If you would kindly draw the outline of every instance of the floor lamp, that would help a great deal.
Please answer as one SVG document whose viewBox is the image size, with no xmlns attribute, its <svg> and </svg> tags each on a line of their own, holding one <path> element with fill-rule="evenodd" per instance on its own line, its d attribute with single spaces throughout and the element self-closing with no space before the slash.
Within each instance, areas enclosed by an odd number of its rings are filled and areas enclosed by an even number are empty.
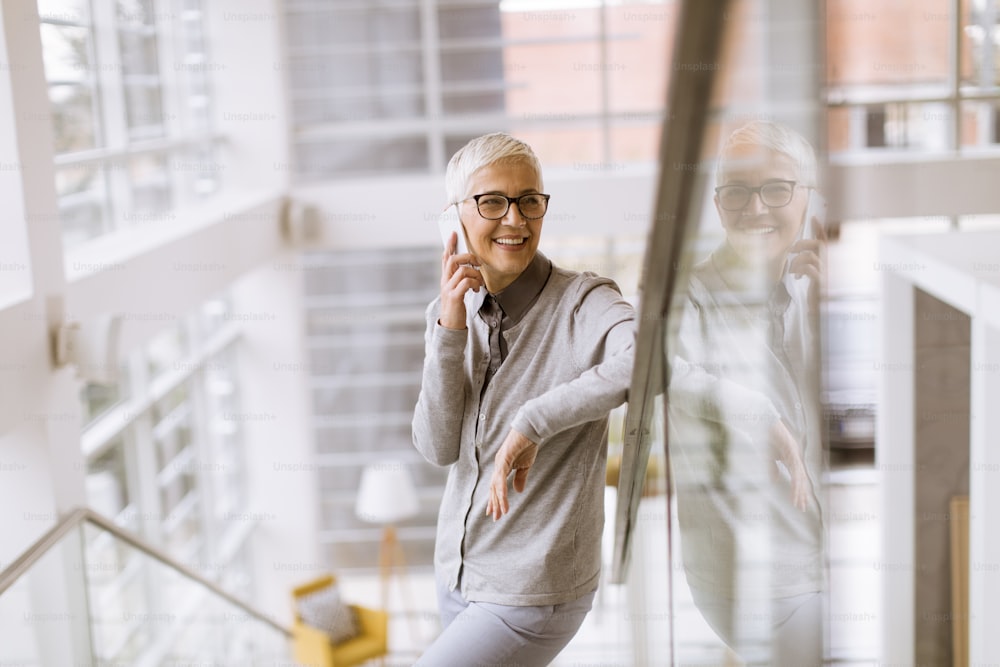
<svg viewBox="0 0 1000 667">
<path fill-rule="evenodd" d="M 406 464 L 398 461 L 382 461 L 366 466 L 362 473 L 355 510 L 357 517 L 361 520 L 383 526 L 379 555 L 382 608 L 388 612 L 388 593 L 390 580 L 394 574 L 399 575 L 405 599 L 406 611 L 411 620 L 411 633 L 414 641 L 418 641 L 418 634 L 414 629 L 412 616 L 409 612 L 412 608 L 406 577 L 406 565 L 402 547 L 397 538 L 395 524 L 419 513 L 419 503 L 415 487 Z"/>
</svg>

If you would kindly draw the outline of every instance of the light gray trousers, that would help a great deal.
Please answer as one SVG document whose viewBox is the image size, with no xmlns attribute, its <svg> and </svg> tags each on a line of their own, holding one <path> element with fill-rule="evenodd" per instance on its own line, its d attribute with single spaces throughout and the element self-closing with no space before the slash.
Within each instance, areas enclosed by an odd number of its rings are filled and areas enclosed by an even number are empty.
<svg viewBox="0 0 1000 667">
<path fill-rule="evenodd" d="M 574 601 L 558 605 L 525 607 L 501 605 L 483 602 L 468 602 L 463 599 L 458 589 L 451 591 L 439 582 L 437 586 L 439 606 L 443 629 L 441 633 L 415 664 L 415 667 L 543 667 L 551 662 L 576 634 L 592 605 L 596 591 L 585 595 Z"/>
</svg>

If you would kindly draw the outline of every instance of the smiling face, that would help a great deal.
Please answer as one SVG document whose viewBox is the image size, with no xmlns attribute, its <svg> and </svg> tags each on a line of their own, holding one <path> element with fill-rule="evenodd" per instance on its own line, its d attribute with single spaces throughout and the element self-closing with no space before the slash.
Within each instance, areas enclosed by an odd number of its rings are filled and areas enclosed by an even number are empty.
<svg viewBox="0 0 1000 667">
<path fill-rule="evenodd" d="M 516 204 L 511 204 L 505 216 L 499 220 L 488 220 L 481 216 L 472 197 L 481 194 L 501 194 L 512 198 L 531 193 L 541 193 L 542 184 L 540 176 L 532 166 L 523 161 L 490 164 L 475 171 L 469 178 L 464 195 L 468 198 L 460 204 L 460 218 L 465 229 L 470 251 L 478 258 L 487 289 L 492 293 L 500 292 L 509 285 L 529 266 L 537 251 L 543 219 L 525 220 Z"/>
<path fill-rule="evenodd" d="M 809 189 L 800 184 L 794 188 L 791 201 L 786 206 L 771 208 L 762 203 L 759 193 L 752 194 L 748 203 L 740 210 L 724 210 L 720 204 L 718 196 L 715 197 L 716 208 L 726 232 L 729 245 L 746 262 L 756 264 L 760 263 L 779 264 L 783 262 L 790 248 L 797 240 L 808 203 Z M 796 162 L 789 156 L 769 149 L 751 145 L 735 145 L 722 156 L 723 163 L 719 185 L 738 184 L 756 188 L 775 180 L 800 181 Z"/>
</svg>

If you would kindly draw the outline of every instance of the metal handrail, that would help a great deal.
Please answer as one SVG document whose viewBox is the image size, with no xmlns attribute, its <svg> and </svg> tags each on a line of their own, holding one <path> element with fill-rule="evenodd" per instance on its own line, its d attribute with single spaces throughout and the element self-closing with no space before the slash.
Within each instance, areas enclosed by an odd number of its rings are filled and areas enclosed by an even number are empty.
<svg viewBox="0 0 1000 667">
<path fill-rule="evenodd" d="M 120 527 L 108 519 L 89 508 L 76 508 L 58 522 L 26 550 L 9 566 L 0 572 L 0 595 L 2 595 L 68 534 L 85 522 L 89 522 L 112 534 L 117 538 L 201 585 L 249 615 L 279 631 L 287 637 L 291 636 L 291 630 L 229 593 L 207 578 L 181 563 L 141 538 Z"/>
</svg>

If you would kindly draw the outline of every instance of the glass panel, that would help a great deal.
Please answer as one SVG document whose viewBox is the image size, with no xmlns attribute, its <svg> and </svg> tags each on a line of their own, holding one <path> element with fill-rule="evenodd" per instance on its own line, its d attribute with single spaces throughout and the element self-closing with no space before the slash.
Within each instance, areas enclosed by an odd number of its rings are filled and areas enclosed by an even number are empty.
<svg viewBox="0 0 1000 667">
<path fill-rule="evenodd" d="M 618 120 L 612 128 L 610 145 L 611 149 L 610 160 L 611 164 L 650 163 L 655 163 L 658 159 L 662 121 L 656 121 L 650 122 L 648 114 L 627 114 L 624 119 Z"/>
<path fill-rule="evenodd" d="M 141 84 L 126 84 L 125 91 L 126 112 L 130 140 L 147 139 L 165 136 L 164 117 L 162 106 L 161 92 L 158 85 L 146 85 Z"/>
<path fill-rule="evenodd" d="M 475 85 L 472 90 L 457 92 L 444 92 L 442 100 L 442 107 L 445 114 L 503 113 L 505 106 L 505 96 L 504 91 L 482 92 L 478 89 L 483 86 Z M 499 87 L 504 87 L 503 81 L 498 81 L 494 86 Z"/>
<path fill-rule="evenodd" d="M 408 172 L 426 170 L 428 166 L 427 142 L 424 137 L 406 137 L 394 139 L 344 139 L 333 141 L 300 142 L 297 146 L 298 170 L 304 177 L 342 174 L 359 175 L 376 172 Z"/>
<path fill-rule="evenodd" d="M 91 664 L 101 667 L 125 664 L 230 664 L 253 665 L 285 664 L 289 659 L 289 646 L 282 633 L 175 570 L 89 523 L 83 532 L 87 546 L 85 560 L 76 560 L 77 589 L 84 588 L 88 600 L 93 640 L 93 659 L 59 664 Z M 58 592 L 56 598 L 73 597 L 65 592 Z M 86 624 L 87 613 L 75 616 Z"/>
<path fill-rule="evenodd" d="M 94 665 L 88 634 L 88 611 L 85 582 L 88 571 L 83 556 L 82 534 L 77 530 L 71 532 L 43 554 L 30 570 L 0 596 L 0 626 L 3 630 L 3 639 L 0 643 L 0 665 Z M 55 514 L 42 512 L 24 512 L 24 520 L 54 523 Z M 107 576 L 98 571 L 97 576 Z"/>
<path fill-rule="evenodd" d="M 317 410 L 323 415 L 346 415 L 363 413 L 371 410 L 376 404 L 379 411 L 391 413 L 411 412 L 416 402 L 418 390 L 414 385 L 419 383 L 419 377 L 413 376 L 397 379 L 393 376 L 373 386 L 359 386 L 358 382 L 335 388 L 314 389 L 314 400 Z M 398 382 L 400 386 L 391 386 L 391 382 Z M 410 443 L 399 443 L 405 445 Z"/>
<path fill-rule="evenodd" d="M 349 45 L 366 45 L 381 42 L 389 44 L 411 44 L 419 40 L 419 14 L 415 2 L 390 5 L 386 3 L 368 10 L 356 6 L 337 7 L 335 3 L 325 3 L 321 5 L 298 8 L 290 5 L 287 19 L 290 32 L 298 37 L 294 44 L 295 48 L 313 48 L 332 44 Z"/>
<path fill-rule="evenodd" d="M 95 109 L 95 102 L 92 89 L 82 84 L 52 85 L 48 88 L 53 117 L 54 145 L 57 154 L 74 152 L 94 148 L 97 144 L 97 123 Z"/>
<path fill-rule="evenodd" d="M 61 83 L 70 82 L 81 83 L 90 79 L 92 67 L 90 48 L 90 28 L 43 23 L 39 26 L 43 48 L 43 58 L 47 80 Z"/>
<path fill-rule="evenodd" d="M 442 40 L 464 40 L 468 39 L 483 40 L 495 38 L 499 31 L 501 13 L 496 5 L 475 7 L 469 4 L 460 8 L 438 8 L 438 27 L 439 35 Z"/>
<path fill-rule="evenodd" d="M 116 21 L 90 26 L 87 1 L 42 2 L 43 21 L 40 27 L 57 154 L 70 153 L 106 146 L 107 137 L 120 137 L 125 143 L 106 147 L 118 151 L 136 143 L 175 135 L 179 138 L 210 130 L 212 115 L 203 18 L 198 2 L 187 2 L 182 11 L 157 14 L 153 0 L 114 0 Z M 61 201 L 65 247 L 71 247 L 114 230 L 114 220 L 139 220 L 177 205 L 167 163 L 198 164 L 193 168 L 180 167 L 185 187 L 183 201 L 212 194 L 222 186 L 214 148 L 206 145 L 179 155 L 110 156 L 89 169 L 93 173 L 107 172 L 115 187 L 92 191 L 93 200 Z M 158 29 L 168 20 L 175 24 L 165 34 L 175 45 L 187 45 L 187 50 L 178 49 L 171 91 L 163 88 Z M 119 53 L 108 62 L 98 62 L 96 44 L 117 43 Z M 123 113 L 115 114 L 115 99 L 123 102 Z M 102 117 L 116 127 L 102 128 Z M 97 74 L 120 71 L 120 77 Z M 181 111 L 167 114 L 167 107 Z"/>
<path fill-rule="evenodd" d="M 65 247 L 72 247 L 106 232 L 108 216 L 106 195 L 107 189 L 107 174 L 104 168 L 96 166 L 86 167 L 64 167 L 56 170 L 56 188 L 59 198 L 60 218 L 63 229 L 63 239 Z"/>
<path fill-rule="evenodd" d="M 546 167 L 570 167 L 581 172 L 595 174 L 607 170 L 620 170 L 625 165 L 605 160 L 602 143 L 601 125 L 597 122 L 585 121 L 573 122 L 566 113 L 526 113 L 512 122 L 510 132 L 530 145 L 537 155 L 545 155 Z"/>
<path fill-rule="evenodd" d="M 901 150 L 911 152 L 943 152 L 949 150 L 954 123 L 951 104 L 944 102 L 927 103 L 891 103 L 872 105 L 854 105 L 832 108 L 829 115 L 828 134 L 830 138 L 830 152 L 874 150 Z"/>
<path fill-rule="evenodd" d="M 208 479 L 214 513 L 215 531 L 217 535 L 223 535 L 232 522 L 232 517 L 243 511 L 248 505 L 245 480 L 245 455 L 240 421 L 226 416 L 239 413 L 240 400 L 238 390 L 236 349 L 231 347 L 210 359 L 205 368 L 205 393 L 207 401 L 206 414 L 211 426 L 209 434 L 209 453 L 206 459 L 199 463 L 199 468 Z"/>
<path fill-rule="evenodd" d="M 146 349 L 146 354 L 149 374 L 151 378 L 155 378 L 162 374 L 178 368 L 178 362 L 187 354 L 189 347 L 187 338 L 182 327 L 178 325 L 169 329 L 158 335 L 149 343 Z M 186 396 L 186 392 L 182 386 L 172 392 L 172 396 Z M 171 398 L 169 403 L 171 407 L 177 403 Z"/>
<path fill-rule="evenodd" d="M 131 214 L 140 215 L 159 212 L 169 209 L 172 203 L 172 197 L 170 183 L 168 175 L 168 162 L 166 157 L 157 155 L 145 155 L 129 159 L 129 180 L 131 188 L 132 207 Z"/>
<path fill-rule="evenodd" d="M 86 483 L 88 505 L 98 512 L 111 519 L 119 517 L 132 501 L 127 479 L 124 435 L 117 435 L 106 447 L 104 453 L 88 463 Z"/>
<path fill-rule="evenodd" d="M 157 46 L 157 39 L 152 27 L 146 27 L 141 24 L 126 24 L 130 29 L 120 29 L 118 33 L 119 47 L 122 60 L 122 66 L 126 82 L 132 77 L 144 75 L 156 77 L 159 73 Z"/>
<path fill-rule="evenodd" d="M 826 4 L 826 31 L 828 62 L 828 81 L 831 86 L 876 88 L 887 87 L 916 89 L 929 88 L 945 93 L 949 74 L 950 3 L 945 0 L 926 0 L 919 3 L 900 3 L 893 0 L 874 0 L 862 3 L 851 0 L 829 0 Z"/>
<path fill-rule="evenodd" d="M 144 26 L 150 25 L 155 21 L 155 16 L 153 10 L 153 0 L 117 0 L 116 15 L 117 20 L 120 26 L 126 26 L 136 29 L 140 29 Z"/>
<path fill-rule="evenodd" d="M 512 118 L 553 116 L 553 120 L 559 120 L 557 114 L 586 115 L 599 113 L 601 108 L 601 75 L 602 65 L 600 45 L 594 38 L 599 30 L 599 15 L 597 10 L 577 9 L 570 11 L 536 10 L 526 9 L 522 11 L 504 11 L 501 16 L 503 37 L 508 43 L 504 51 L 504 68 L 510 88 L 507 95 L 507 113 Z M 523 137 L 539 155 L 545 155 L 550 163 L 553 157 L 558 160 L 563 151 L 545 150 L 533 140 Z M 571 146 L 574 138 L 564 135 L 562 145 Z"/>
<path fill-rule="evenodd" d="M 661 69 L 651 72 L 650 63 L 668 63 L 671 57 L 674 24 L 680 3 L 654 2 L 627 2 L 606 7 L 607 31 L 613 36 L 607 43 L 607 61 L 605 69 L 608 79 L 608 95 L 610 111 L 615 114 L 655 113 L 658 117 L 664 106 L 669 78 L 669 70 Z M 654 154 L 642 160 L 655 160 L 658 147 L 659 122 L 645 128 L 646 138 L 654 148 Z"/>
<path fill-rule="evenodd" d="M 662 552 L 672 580 L 672 634 L 676 664 L 823 664 L 826 578 L 823 515 L 826 507 L 824 417 L 820 402 L 822 360 L 818 324 L 820 283 L 804 269 L 820 271 L 820 247 L 808 208 L 824 184 L 818 181 L 820 116 L 807 73 L 819 71 L 810 55 L 816 38 L 800 26 L 819 26 L 802 4 L 747 1 L 734 3 L 724 19 L 724 56 L 707 66 L 719 71 L 698 163 L 662 166 L 665 175 L 687 170 L 696 176 L 685 238 L 674 268 L 676 281 L 664 339 L 665 356 L 670 368 L 666 422 L 676 515 L 671 524 L 677 554 Z M 881 77 L 841 72 L 840 83 L 908 83 L 904 74 Z M 864 64 L 892 61 L 877 42 L 860 35 Z M 721 186 L 745 189 L 745 203 L 723 208 L 714 189 Z M 651 625 L 645 638 L 651 655 L 663 655 L 662 633 Z M 784 202 L 759 190 L 776 181 L 790 181 Z M 896 3 L 876 3 L 874 10 L 890 31 Z M 661 598 L 653 595 L 643 611 L 669 617 L 670 610 L 655 607 Z M 667 519 L 663 506 L 649 509 L 652 524 Z M 836 39 L 836 30 L 862 30 L 863 25 L 830 25 Z M 795 637 L 781 631 L 791 617 L 796 625 Z M 831 16 L 844 11 L 844 3 L 832 3 Z M 786 41 L 779 50 L 768 46 L 778 38 Z M 791 86 L 786 72 L 802 73 Z M 673 63 L 674 77 L 688 63 Z M 796 39 L 784 38 L 796 26 Z"/>
<path fill-rule="evenodd" d="M 198 318 L 198 331 L 202 340 L 207 340 L 215 333 L 225 327 L 227 323 L 231 321 L 232 313 L 231 299 L 228 295 L 207 301 L 200 307 Z"/>
<path fill-rule="evenodd" d="M 499 86 L 503 86 L 503 58 L 499 49 L 470 49 L 453 52 L 443 52 L 440 58 L 441 74 L 445 90 L 456 84 L 471 83 L 480 86 L 492 84 Z"/>
<path fill-rule="evenodd" d="M 328 122 L 355 122 L 376 119 L 401 118 L 414 118 L 424 115 L 425 98 L 421 90 L 405 88 L 393 89 L 389 88 L 374 94 L 368 91 L 346 91 L 335 94 L 320 91 L 314 96 L 301 96 L 294 106 L 297 122 L 304 124 L 316 124 Z"/>
<path fill-rule="evenodd" d="M 1000 141 L 1000 102 L 989 101 L 987 102 L 964 102 L 962 106 L 961 137 L 961 144 L 964 149 L 996 150 Z"/>
<path fill-rule="evenodd" d="M 179 175 L 184 184 L 184 188 L 196 197 L 202 197 L 210 195 L 221 187 L 222 177 L 225 166 L 221 161 L 217 150 L 210 145 L 206 145 L 195 149 L 175 154 L 171 159 L 169 169 L 175 176 Z"/>
<path fill-rule="evenodd" d="M 296 90 L 321 89 L 347 93 L 360 88 L 376 95 L 384 87 L 419 85 L 423 78 L 421 58 L 411 53 L 343 53 L 335 57 L 336 67 L 332 67 L 330 56 L 292 59 L 288 65 L 292 88 Z"/>
<path fill-rule="evenodd" d="M 995 89 L 1000 82 L 1000 28 L 996 0 L 961 0 L 961 23 L 962 27 L 960 56 L 962 60 L 961 75 L 963 84 L 986 89 Z"/>
<path fill-rule="evenodd" d="M 355 377 L 366 374 L 405 373 L 420 373 L 423 366 L 423 342 L 415 338 L 408 340 L 387 340 L 383 337 L 378 337 L 367 346 L 355 345 L 348 347 L 313 348 L 310 353 L 310 364 L 306 370 L 314 376 L 345 377 Z"/>
<path fill-rule="evenodd" d="M 322 454 L 356 450 L 362 443 L 364 449 L 371 450 L 377 447 L 387 451 L 401 451 L 411 448 L 412 437 L 411 432 L 412 412 L 408 412 L 395 421 L 384 417 L 377 419 L 362 419 L 355 423 L 345 423 L 335 426 L 325 426 L 316 430 L 317 451 Z"/>
<path fill-rule="evenodd" d="M 313 394 L 314 433 L 320 458 L 317 465 L 299 470 L 292 461 L 285 473 L 315 475 L 320 491 L 318 506 L 327 535 L 321 538 L 323 543 L 336 542 L 329 553 L 336 567 L 369 568 L 377 561 L 380 530 L 355 518 L 354 507 L 361 468 L 381 452 L 393 452 L 393 456 L 414 461 L 410 471 L 420 492 L 421 514 L 407 521 L 407 529 L 420 532 L 399 535 L 406 543 L 406 561 L 425 567 L 432 562 L 435 517 L 447 471 L 415 460 L 410 429 L 419 388 L 424 351 L 424 310 L 439 289 L 439 250 L 421 249 L 345 253 L 310 253 L 304 256 L 309 356 L 308 365 L 274 369 L 286 373 L 308 374 Z"/>
<path fill-rule="evenodd" d="M 38 7 L 39 17 L 42 21 L 51 20 L 83 24 L 89 22 L 89 0 L 38 0 Z"/>
</svg>

